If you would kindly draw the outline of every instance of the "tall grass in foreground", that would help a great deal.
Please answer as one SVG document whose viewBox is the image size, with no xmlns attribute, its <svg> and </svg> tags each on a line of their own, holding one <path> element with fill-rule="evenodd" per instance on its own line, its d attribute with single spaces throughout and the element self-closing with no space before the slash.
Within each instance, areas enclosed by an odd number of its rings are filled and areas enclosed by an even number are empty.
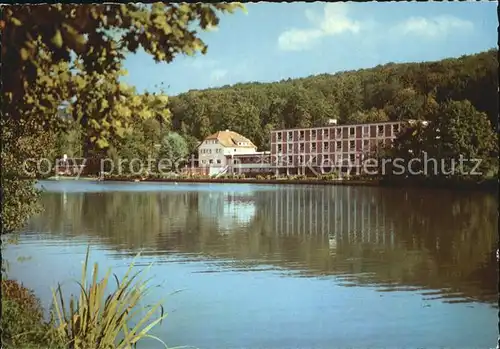
<svg viewBox="0 0 500 349">
<path fill-rule="evenodd" d="M 78 284 L 80 288 L 80 294 L 77 300 L 72 294 L 69 303 L 69 307 L 65 306 L 64 296 L 60 284 L 52 292 L 54 304 L 53 314 L 56 325 L 56 334 L 68 349 L 118 349 L 133 348 L 141 339 L 152 338 L 167 346 L 162 340 L 149 334 L 150 330 L 166 317 L 161 301 L 150 307 L 143 306 L 139 304 L 148 292 L 147 280 L 143 281 L 139 276 L 143 270 L 132 275 L 133 262 L 121 282 L 116 275 L 112 274 L 116 283 L 116 290 L 106 296 L 106 289 L 111 278 L 111 270 L 108 271 L 102 280 L 98 281 L 98 263 L 94 264 L 91 283 L 87 286 L 87 269 L 90 250 L 88 247 L 82 271 L 82 279 Z M 160 309 L 161 315 L 153 319 L 153 315 Z M 130 327 L 132 321 L 136 323 L 134 327 Z"/>
</svg>

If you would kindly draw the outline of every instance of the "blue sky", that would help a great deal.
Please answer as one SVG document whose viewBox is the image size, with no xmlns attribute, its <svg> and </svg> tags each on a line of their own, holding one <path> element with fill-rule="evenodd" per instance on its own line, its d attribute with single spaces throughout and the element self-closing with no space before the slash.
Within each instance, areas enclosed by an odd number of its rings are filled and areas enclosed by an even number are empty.
<svg viewBox="0 0 500 349">
<path fill-rule="evenodd" d="M 139 92 L 158 90 L 157 86 L 162 82 L 167 94 L 174 95 L 193 89 L 200 89 L 250 81 L 269 82 L 284 79 L 370 67 L 390 62 L 409 62 L 435 60 L 483 51 L 497 46 L 497 14 L 495 2 L 463 2 L 339 3 L 256 3 L 246 4 L 248 14 L 239 11 L 231 15 L 222 15 L 217 30 L 201 33 L 200 37 L 209 45 L 207 54 L 193 57 L 179 56 L 170 64 L 156 63 L 144 52 L 128 55 L 124 65 L 130 74 L 123 79 L 128 83 L 135 86 Z"/>
</svg>

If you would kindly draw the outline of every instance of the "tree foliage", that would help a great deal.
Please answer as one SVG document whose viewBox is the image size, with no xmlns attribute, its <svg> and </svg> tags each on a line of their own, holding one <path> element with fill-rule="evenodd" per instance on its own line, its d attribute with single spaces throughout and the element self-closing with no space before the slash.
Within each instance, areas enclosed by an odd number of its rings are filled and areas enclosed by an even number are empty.
<svg viewBox="0 0 500 349">
<path fill-rule="evenodd" d="M 252 139 L 261 150 L 269 147 L 270 128 L 308 127 L 324 124 L 328 118 L 336 118 L 341 123 L 351 123 L 415 119 L 434 120 L 437 108 L 449 100 L 462 101 L 467 100 L 480 112 L 486 114 L 492 129 L 496 129 L 498 114 L 498 68 L 497 49 L 473 55 L 433 62 L 401 64 L 389 64 L 375 68 L 321 75 L 270 83 L 247 83 L 202 90 L 193 90 L 170 98 L 173 130 L 185 135 L 191 135 L 201 140 L 211 133 L 228 128 L 235 130 Z"/>
<path fill-rule="evenodd" d="M 163 138 L 160 146 L 159 153 L 159 158 L 165 161 L 170 164 L 171 169 L 176 170 L 181 161 L 185 160 L 189 153 L 188 145 L 185 139 L 179 134 L 174 132 L 170 132 Z"/>
<path fill-rule="evenodd" d="M 421 124 L 411 125 L 403 134 L 399 136 L 391 147 L 384 149 L 380 155 L 382 158 L 401 159 L 408 163 L 413 159 L 412 172 L 406 173 L 414 177 L 436 180 L 445 178 L 459 180 L 465 179 L 478 181 L 498 175 L 498 144 L 496 134 L 493 130 L 486 114 L 478 111 L 474 107 L 468 100 L 460 101 L 454 101 L 450 100 L 440 105 L 436 110 L 432 123 L 427 126 Z M 390 177 L 394 175 L 391 167 L 386 171 L 385 176 Z"/>
<path fill-rule="evenodd" d="M 414 119 L 431 121 L 430 128 L 425 130 L 412 128 L 418 135 L 407 134 L 397 142 L 398 156 L 417 156 L 409 153 L 409 149 L 439 156 L 437 149 L 427 147 L 435 142 L 428 131 L 437 128 L 446 130 L 461 117 L 461 123 L 467 122 L 458 128 L 469 135 L 476 126 L 485 136 L 490 138 L 496 124 L 496 95 L 490 96 L 489 91 L 494 88 L 496 69 L 496 51 L 489 51 L 475 55 L 437 62 L 413 64 L 390 64 L 371 69 L 283 81 L 269 84 L 251 83 L 184 93 L 170 98 L 169 102 L 171 117 L 164 130 L 171 129 L 189 141 L 191 152 L 200 140 L 214 132 L 229 128 L 249 137 L 262 150 L 270 149 L 269 136 L 272 129 L 288 127 L 306 127 L 322 125 L 330 118 L 337 118 L 342 123 L 356 123 Z M 160 143 L 157 135 L 143 135 L 144 122 L 137 118 L 132 128 L 140 134 L 131 136 L 115 146 L 122 149 L 122 156 L 145 157 L 148 151 L 138 151 L 148 139 Z M 475 155 L 463 147 L 447 154 L 467 156 L 481 156 L 482 164 L 491 170 L 494 166 L 494 152 L 480 151 Z M 474 90 L 470 90 L 467 86 L 481 87 L 490 100 L 478 96 Z M 466 142 L 474 138 L 467 135 L 460 139 Z M 483 65 L 481 69 L 471 68 L 475 64 Z M 455 85 L 448 83 L 454 81 L 464 79 Z M 441 142 L 439 146 L 443 149 L 447 146 Z"/>
<path fill-rule="evenodd" d="M 180 54 L 206 53 L 207 45 L 198 37 L 197 28 L 205 29 L 217 26 L 220 13 L 231 12 L 242 7 L 239 3 L 179 4 L 175 3 L 131 4 L 77 4 L 13 5 L 3 6 L 0 27 L 2 38 L 2 70 L 3 78 L 1 130 L 2 144 L 2 232 L 16 230 L 32 211 L 29 207 L 34 201 L 33 182 L 20 181 L 19 164 L 32 155 L 38 159 L 44 157 L 47 148 L 36 146 L 40 132 L 53 133 L 73 126 L 69 119 L 57 117 L 57 111 L 62 103 L 67 103 L 67 111 L 74 123 L 80 125 L 83 133 L 83 144 L 85 155 L 91 155 L 95 143 L 99 149 L 108 146 L 110 140 L 125 136 L 139 120 L 144 120 L 154 117 L 167 123 L 170 115 L 167 108 L 168 99 L 163 95 L 138 96 L 132 88 L 118 81 L 124 73 L 122 62 L 126 54 L 136 52 L 141 49 L 153 56 L 157 62 L 170 62 Z M 34 143 L 29 150 L 18 146 L 19 139 L 31 139 Z M 30 127 L 39 133 L 30 133 Z"/>
</svg>

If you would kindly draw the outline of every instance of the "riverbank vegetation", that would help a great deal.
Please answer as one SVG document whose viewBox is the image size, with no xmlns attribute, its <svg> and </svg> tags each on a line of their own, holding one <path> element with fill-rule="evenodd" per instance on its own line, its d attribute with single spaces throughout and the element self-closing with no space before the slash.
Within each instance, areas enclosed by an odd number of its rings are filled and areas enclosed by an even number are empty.
<svg viewBox="0 0 500 349">
<path fill-rule="evenodd" d="M 92 156 L 115 144 L 122 150 L 126 148 L 127 141 L 144 142 L 143 147 L 148 147 L 148 138 L 137 138 L 138 125 L 158 131 L 157 123 L 168 126 L 171 117 L 166 94 L 151 93 L 139 94 L 132 88 L 119 80 L 125 73 L 123 62 L 127 54 L 142 50 L 149 54 L 158 62 L 171 62 L 177 55 L 206 53 L 207 45 L 200 39 L 197 31 L 217 27 L 220 15 L 244 8 L 240 3 L 196 4 L 49 4 L 33 6 L 19 4 L 4 6 L 1 18 L 3 91 L 1 95 L 2 109 L 0 123 L 2 172 L 1 181 L 1 234 L 17 233 L 40 208 L 37 204 L 38 192 L 34 187 L 37 171 L 33 164 L 25 165 L 25 160 L 60 157 L 59 149 L 70 149 L 72 155 Z M 50 324 L 45 323 L 34 294 L 19 286 L 17 292 L 8 292 L 6 287 L 15 283 L 2 285 L 2 319 L 2 342 L 25 348 L 29 347 L 54 348 L 53 342 L 46 344 L 39 333 L 52 333 Z M 57 328 L 57 334 L 68 334 L 62 344 L 67 348 L 112 347 L 117 332 L 108 327 L 97 327 L 104 323 L 84 322 L 94 315 L 86 311 L 66 320 L 68 326 Z M 107 312 L 101 320 L 117 321 L 115 325 L 124 324 L 115 318 L 124 314 L 108 298 L 102 305 Z M 130 297 L 119 301 L 136 301 L 137 292 L 127 283 L 122 296 Z M 85 310 L 85 305 L 80 298 L 77 309 Z M 31 333 L 29 339 L 25 335 L 30 328 L 37 333 Z M 137 342 L 136 332 L 130 342 Z M 108 339 L 94 337 L 100 333 Z M 90 335 L 84 338 L 77 337 L 85 333 Z M 21 319 L 31 314 L 25 322 Z M 93 293 L 98 288 L 89 288 Z M 132 347 L 129 343 L 121 347 Z M 90 300 L 82 294 L 83 299 Z"/>
<path fill-rule="evenodd" d="M 2 278 L 1 284 L 2 300 L 2 314 L 0 322 L 1 332 L 1 340 L 3 348 L 10 349 L 24 348 L 29 349 L 62 349 L 64 347 L 57 339 L 53 322 L 44 320 L 43 310 L 39 300 L 33 292 L 14 280 Z"/>
<path fill-rule="evenodd" d="M 166 348 L 167 346 L 162 340 L 149 334 L 150 330 L 166 317 L 161 301 L 148 308 L 139 305 L 148 291 L 148 283 L 140 278 L 141 271 L 133 273 L 134 263 L 130 265 L 124 277 L 120 280 L 114 275 L 116 284 L 113 292 L 108 295 L 107 285 L 113 281 L 110 269 L 99 282 L 97 262 L 94 266 L 89 285 L 87 287 L 87 279 L 89 256 L 89 248 L 82 269 L 82 280 L 77 284 L 81 287 L 79 298 L 70 297 L 69 307 L 65 306 L 65 298 L 60 285 L 53 291 L 54 315 L 56 326 L 55 334 L 57 339 L 68 347 L 74 349 L 106 349 L 110 348 L 123 349 L 134 347 L 140 339 L 151 338 L 155 339 Z M 162 314 L 154 320 L 150 320 L 160 309 Z"/>
<path fill-rule="evenodd" d="M 2 298 L 1 339 L 5 348 L 48 349 L 85 349 L 132 348 L 140 339 L 153 338 L 166 347 L 162 340 L 151 335 L 150 330 L 167 316 L 163 309 L 161 301 L 149 307 L 139 306 L 150 286 L 140 277 L 144 270 L 133 272 L 134 264 L 130 265 L 124 277 L 120 280 L 108 270 L 102 279 L 98 279 L 98 264 L 94 264 L 92 274 L 88 275 L 90 249 L 87 249 L 81 280 L 78 284 L 81 292 L 77 298 L 71 296 L 69 302 L 60 285 L 53 291 L 53 306 L 50 312 L 50 320 L 46 322 L 40 302 L 33 292 L 14 280 L 2 280 Z M 117 281 L 111 293 L 107 287 Z"/>
<path fill-rule="evenodd" d="M 498 84 L 498 66 L 497 49 L 477 54 L 433 62 L 394 64 L 390 63 L 373 68 L 313 76 L 270 83 L 244 83 L 216 88 L 190 91 L 171 98 L 170 105 L 172 113 L 172 128 L 184 135 L 191 135 L 200 140 L 214 132 L 228 128 L 244 135 L 250 139 L 261 149 L 269 149 L 269 130 L 280 128 L 306 127 L 324 125 L 329 118 L 336 118 L 341 123 L 357 123 L 396 120 L 418 119 L 435 120 L 437 108 L 449 100 L 469 102 L 476 111 L 486 114 L 492 129 L 496 130 L 498 110 L 497 88 Z M 465 117 L 473 117 L 477 114 L 470 114 Z"/>
<path fill-rule="evenodd" d="M 461 183 L 468 184 L 496 180 L 498 176 L 498 134 L 492 127 L 487 114 L 479 111 L 467 100 L 457 101 L 450 100 L 437 106 L 429 118 L 433 122 L 427 126 L 417 125 L 408 127 L 391 145 L 384 148 L 377 156 L 380 160 L 378 164 L 389 164 L 384 169 L 380 168 L 384 181 L 410 181 L 414 183 L 431 182 L 440 183 Z M 404 174 L 396 168 L 396 160 L 405 164 L 406 168 Z"/>
<path fill-rule="evenodd" d="M 430 178 L 423 176 L 416 177 L 411 180 L 407 178 L 396 179 L 393 177 L 389 179 L 383 176 L 359 175 L 353 175 L 333 173 L 312 176 L 302 175 L 291 175 L 259 174 L 252 176 L 241 174 L 235 174 L 223 175 L 216 177 L 205 175 L 162 175 L 142 176 L 134 174 L 127 174 L 106 176 L 103 180 L 110 181 L 141 182 L 190 183 L 237 183 L 260 184 L 298 184 L 366 186 L 397 187 L 408 188 L 414 187 L 440 189 L 474 191 L 496 192 L 498 188 L 498 183 L 496 178 L 488 178 L 478 182 L 478 181 L 455 179 L 444 177 Z"/>
</svg>

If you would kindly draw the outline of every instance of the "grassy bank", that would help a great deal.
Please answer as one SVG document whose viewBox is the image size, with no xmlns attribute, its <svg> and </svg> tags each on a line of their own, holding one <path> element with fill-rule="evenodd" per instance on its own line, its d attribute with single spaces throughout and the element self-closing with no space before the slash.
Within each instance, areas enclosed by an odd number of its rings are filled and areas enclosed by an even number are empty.
<svg viewBox="0 0 500 349">
<path fill-rule="evenodd" d="M 94 264 L 92 275 L 88 275 L 89 249 L 82 270 L 82 277 L 79 283 L 80 293 L 75 298 L 72 294 L 68 301 L 60 285 L 52 291 L 53 305 L 50 312 L 52 318 L 46 322 L 40 301 L 33 292 L 14 280 L 2 279 L 1 288 L 2 293 L 1 328 L 2 348 L 43 349 L 127 349 L 135 347 L 135 344 L 145 338 L 156 339 L 159 343 L 157 347 L 168 347 L 162 340 L 149 334 L 150 330 L 167 316 L 163 309 L 162 302 L 144 306 L 142 303 L 149 288 L 140 271 L 133 273 L 134 263 L 131 264 L 124 277 L 120 280 L 109 270 L 102 279 L 98 280 L 98 264 Z M 117 284 L 114 292 L 108 293 L 107 286 L 112 282 Z"/>
<path fill-rule="evenodd" d="M 64 348 L 56 335 L 54 323 L 44 321 L 43 310 L 39 300 L 32 291 L 26 288 L 15 280 L 3 279 L 1 285 L 2 298 L 1 303 L 2 307 L 0 324 L 2 333 L 1 331 L 2 348 L 15 349 L 19 348 L 28 349 L 53 349 Z"/>
<path fill-rule="evenodd" d="M 180 183 L 236 183 L 259 184 L 327 185 L 362 186 L 374 186 L 398 188 L 419 188 L 474 191 L 485 191 L 494 193 L 498 191 L 498 182 L 497 178 L 492 178 L 484 180 L 480 182 L 468 180 L 461 180 L 434 178 L 397 178 L 383 179 L 371 177 L 355 176 L 348 176 L 341 178 L 336 174 L 321 175 L 315 176 L 293 175 L 285 177 L 280 177 L 268 174 L 266 175 L 257 175 L 254 177 L 247 177 L 244 175 L 226 175 L 216 178 L 208 176 L 153 176 L 143 177 L 136 175 L 118 175 L 108 176 L 102 179 L 103 181 L 137 182 Z M 101 180 L 97 177 L 63 177 L 51 177 L 47 180 L 61 180 L 65 179 L 74 180 L 92 180 L 94 181 Z"/>
<path fill-rule="evenodd" d="M 485 180 L 481 182 L 467 181 L 463 180 L 461 181 L 446 179 L 420 179 L 416 178 L 408 179 L 385 179 L 360 177 L 340 178 L 330 175 L 311 177 L 301 176 L 277 177 L 268 175 L 266 176 L 247 177 L 235 175 L 237 176 L 227 176 L 216 178 L 205 176 L 181 177 L 170 178 L 160 177 L 149 177 L 143 178 L 136 176 L 114 176 L 106 177 L 104 181 L 138 182 L 179 183 L 236 183 L 259 184 L 329 185 L 360 186 L 373 186 L 397 188 L 417 188 L 438 189 L 453 190 L 497 192 L 498 188 L 498 182 L 496 178 Z"/>
<path fill-rule="evenodd" d="M 498 178 L 492 178 L 480 182 L 463 180 L 459 181 L 457 180 L 443 179 L 439 180 L 435 179 L 419 179 L 383 180 L 379 181 L 379 185 L 383 187 L 402 188 L 416 188 L 441 189 L 459 191 L 477 191 L 494 193 L 498 192 Z"/>
<path fill-rule="evenodd" d="M 144 178 L 120 176 L 114 176 L 103 179 L 106 181 L 138 182 L 180 183 L 236 183 L 259 184 L 297 184 L 320 185 L 355 185 L 374 186 L 378 185 L 378 180 L 361 180 L 351 179 L 347 180 L 339 179 L 327 179 L 312 177 L 303 177 L 297 176 L 285 178 L 271 178 L 263 176 L 251 177 L 248 178 L 235 176 L 233 177 L 226 176 L 221 178 L 200 177 L 180 177 L 172 178 L 150 177 Z"/>
</svg>

